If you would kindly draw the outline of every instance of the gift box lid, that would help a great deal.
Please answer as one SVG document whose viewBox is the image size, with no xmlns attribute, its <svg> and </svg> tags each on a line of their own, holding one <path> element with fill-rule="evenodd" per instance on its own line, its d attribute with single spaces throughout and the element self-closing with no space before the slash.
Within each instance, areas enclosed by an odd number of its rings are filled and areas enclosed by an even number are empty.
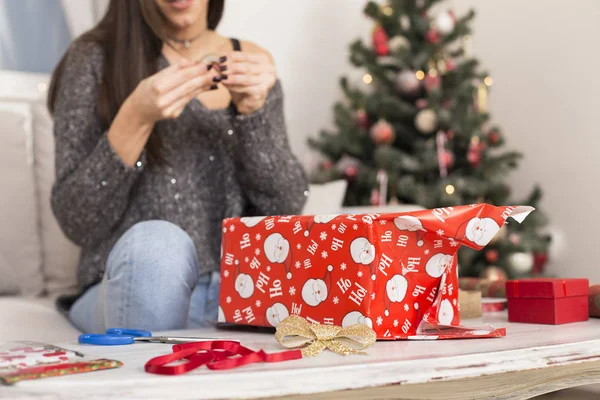
<svg viewBox="0 0 600 400">
<path fill-rule="evenodd" d="M 508 298 L 559 298 L 581 296 L 589 296 L 589 279 L 550 278 L 532 278 L 534 279 L 514 280 L 510 280 L 506 282 L 506 294 Z"/>
</svg>

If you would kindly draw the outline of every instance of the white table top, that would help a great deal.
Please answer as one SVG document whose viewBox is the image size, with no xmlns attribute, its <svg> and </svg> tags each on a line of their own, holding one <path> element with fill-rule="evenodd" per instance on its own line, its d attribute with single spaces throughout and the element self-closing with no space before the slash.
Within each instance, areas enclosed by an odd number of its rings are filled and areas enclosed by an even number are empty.
<svg viewBox="0 0 600 400">
<path fill-rule="evenodd" d="M 555 326 L 526 324 L 507 324 L 505 313 L 487 314 L 484 322 L 507 327 L 508 334 L 506 338 L 432 341 L 410 341 L 378 342 L 367 350 L 369 355 L 345 357 L 325 351 L 317 357 L 271 364 L 255 364 L 228 371 L 211 371 L 203 367 L 183 376 L 159 376 L 144 372 L 144 363 L 154 356 L 170 353 L 171 345 L 140 343 L 128 346 L 98 347 L 77 345 L 75 337 L 72 342 L 56 343 L 61 346 L 101 358 L 113 358 L 124 362 L 124 366 L 117 369 L 19 383 L 12 387 L 0 386 L 0 398 L 41 398 L 42 393 L 50 399 L 69 398 L 103 399 L 112 396 L 143 399 L 168 398 L 192 399 L 250 398 L 314 393 L 397 384 L 421 383 L 478 376 L 600 360 L 600 319 L 592 319 L 587 322 Z M 237 339 L 250 348 L 274 352 L 283 350 L 271 334 L 210 329 L 170 332 L 182 336 L 206 336 Z M 480 321 L 464 321 L 465 325 L 480 325 Z"/>
</svg>

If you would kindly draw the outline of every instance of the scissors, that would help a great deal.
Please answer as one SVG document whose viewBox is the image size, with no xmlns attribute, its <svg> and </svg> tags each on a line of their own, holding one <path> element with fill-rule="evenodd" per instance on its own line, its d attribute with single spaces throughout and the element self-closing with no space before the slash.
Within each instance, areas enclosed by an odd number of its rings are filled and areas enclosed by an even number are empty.
<svg viewBox="0 0 600 400">
<path fill-rule="evenodd" d="M 142 330 L 118 328 L 110 328 L 103 334 L 83 334 L 78 337 L 78 342 L 82 344 L 99 345 L 103 346 L 126 345 L 132 344 L 136 342 L 143 342 L 164 343 L 177 344 L 193 342 L 211 341 L 220 339 L 197 337 L 181 337 L 159 336 L 153 336 L 151 332 L 146 330 Z M 231 341 L 240 343 L 236 339 Z"/>
</svg>

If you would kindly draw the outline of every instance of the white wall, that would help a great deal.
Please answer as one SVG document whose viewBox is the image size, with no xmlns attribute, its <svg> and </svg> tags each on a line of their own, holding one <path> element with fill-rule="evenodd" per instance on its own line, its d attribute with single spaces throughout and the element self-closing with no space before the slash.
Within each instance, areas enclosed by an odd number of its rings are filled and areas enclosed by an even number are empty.
<svg viewBox="0 0 600 400">
<path fill-rule="evenodd" d="M 600 104 L 600 81 L 597 76 L 600 66 L 600 56 L 596 50 L 600 44 L 600 2 L 593 0 L 566 2 L 559 0 L 513 0 L 493 1 L 456 0 L 457 9 L 463 9 L 476 4 L 478 15 L 475 25 L 474 48 L 494 77 L 494 84 L 490 99 L 490 107 L 495 120 L 503 126 L 510 145 L 524 152 L 525 156 L 521 167 L 512 177 L 516 194 L 524 196 L 535 182 L 540 182 L 545 192 L 544 207 L 549 211 L 553 224 L 564 232 L 566 242 L 564 254 L 551 265 L 551 271 L 564 276 L 588 277 L 592 282 L 600 283 L 600 268 L 595 262 L 595 248 L 599 233 L 600 215 L 596 210 L 600 191 L 600 162 L 598 155 L 600 140 L 597 115 Z"/>
<path fill-rule="evenodd" d="M 509 145 L 524 152 L 525 158 L 520 169 L 511 177 L 517 197 L 525 196 L 535 182 L 540 182 L 545 192 L 544 206 L 551 215 L 553 224 L 564 233 L 567 243 L 558 243 L 565 250 L 552 261 L 551 270 L 561 275 L 589 277 L 591 281 L 600 283 L 600 266 L 596 265 L 594 247 L 600 225 L 600 215 L 596 210 L 595 204 L 600 195 L 600 162 L 597 158 L 600 133 L 597 117 L 600 104 L 600 56 L 597 51 L 600 43 L 600 1 L 523 0 L 453 0 L 458 13 L 474 6 L 479 14 L 473 26 L 475 31 L 473 47 L 475 54 L 492 73 L 494 84 L 490 99 L 490 108 L 495 121 L 504 128 Z M 309 164 L 314 161 L 305 144 L 307 136 L 314 134 L 331 123 L 331 105 L 339 98 L 338 79 L 341 74 L 351 72 L 348 60 L 348 45 L 356 36 L 369 36 L 371 24 L 362 14 L 364 0 L 227 0 L 225 16 L 220 29 L 222 33 L 255 41 L 273 53 L 287 95 L 286 110 L 292 146 L 303 162 Z M 354 71 L 354 77 L 361 77 L 360 72 Z"/>
<path fill-rule="evenodd" d="M 348 73 L 348 47 L 351 41 L 360 35 L 368 35 L 371 25 L 361 12 L 366 2 L 363 0 L 227 0 L 224 17 L 219 28 L 220 33 L 253 41 L 271 52 L 277 64 L 278 73 L 283 83 L 286 97 L 286 115 L 292 147 L 304 163 L 310 163 L 313 156 L 308 153 L 305 145 L 307 136 L 314 134 L 331 122 L 333 100 L 338 99 L 339 91 L 338 79 L 341 73 Z"/>
</svg>

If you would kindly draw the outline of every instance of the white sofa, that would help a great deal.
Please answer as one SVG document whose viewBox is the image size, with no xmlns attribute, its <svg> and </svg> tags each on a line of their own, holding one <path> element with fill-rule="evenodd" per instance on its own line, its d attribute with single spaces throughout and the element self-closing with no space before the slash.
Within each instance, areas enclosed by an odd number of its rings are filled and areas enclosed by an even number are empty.
<svg viewBox="0 0 600 400">
<path fill-rule="evenodd" d="M 64 237 L 53 216 L 49 202 L 51 188 L 54 180 L 54 145 L 51 118 L 46 109 L 45 101 L 48 84 L 48 76 L 5 71 L 0 72 L 0 292 L 0 341 L 26 340 L 50 342 L 72 340 L 78 333 L 65 317 L 58 313 L 54 304 L 56 296 L 74 291 L 76 286 L 76 267 L 79 250 Z M 345 181 L 338 181 L 324 185 L 312 186 L 309 198 L 304 210 L 304 214 L 328 214 L 344 212 L 372 212 L 367 208 L 342 210 L 341 205 L 346 187 Z M 394 206 L 393 211 L 415 209 L 411 206 Z"/>
<path fill-rule="evenodd" d="M 56 341 L 72 339 L 77 332 L 75 328 L 55 310 L 54 299 L 60 294 L 72 292 L 75 288 L 75 269 L 79 250 L 63 236 L 51 213 L 49 199 L 54 172 L 52 124 L 44 103 L 48 82 L 48 76 L 0 71 L 0 222 L 0 307 L 3 311 L 0 315 L 0 341 L 15 340 Z"/>
<path fill-rule="evenodd" d="M 76 282 L 75 277 L 78 249 L 65 238 L 55 221 L 50 208 L 49 197 L 54 175 L 54 145 L 51 119 L 44 104 L 48 85 L 48 76 L 4 71 L 0 72 L 0 280 L 0 341 L 21 340 L 55 341 L 72 339 L 77 332 L 73 326 L 55 310 L 54 300 L 58 295 L 71 292 L 75 289 Z"/>
</svg>

